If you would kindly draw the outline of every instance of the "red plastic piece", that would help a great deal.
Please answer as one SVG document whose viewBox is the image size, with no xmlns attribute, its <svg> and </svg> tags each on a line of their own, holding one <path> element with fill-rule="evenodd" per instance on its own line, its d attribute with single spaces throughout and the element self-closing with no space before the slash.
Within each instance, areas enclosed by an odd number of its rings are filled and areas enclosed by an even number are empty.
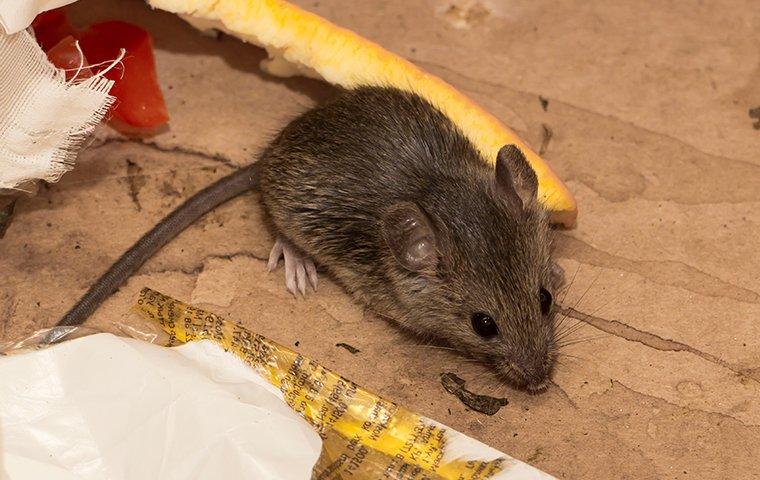
<svg viewBox="0 0 760 480">
<path fill-rule="evenodd" d="M 77 48 L 76 43 L 76 39 L 72 36 L 67 36 L 47 52 L 48 59 L 57 67 L 66 70 L 66 79 L 71 80 L 75 75 L 77 79 L 85 79 L 93 76 L 92 70 L 88 66 L 88 61 Z"/>
<path fill-rule="evenodd" d="M 76 31 L 70 23 L 66 12 L 63 8 L 59 8 L 41 13 L 36 17 L 32 24 L 37 42 L 42 48 L 46 52 L 57 45 L 63 39 L 69 36 L 76 36 Z"/>
<path fill-rule="evenodd" d="M 92 65 L 108 62 L 93 68 L 97 71 L 105 70 L 114 59 L 118 58 L 121 47 L 127 51 L 122 61 L 123 66 L 118 65 L 105 73 L 106 77 L 115 81 L 110 93 L 119 99 L 113 111 L 114 116 L 130 126 L 141 128 L 153 128 L 167 123 L 169 119 L 163 96 L 157 81 L 152 43 L 149 34 L 139 27 L 120 21 L 109 21 L 91 25 L 80 33 L 80 45 Z"/>
</svg>

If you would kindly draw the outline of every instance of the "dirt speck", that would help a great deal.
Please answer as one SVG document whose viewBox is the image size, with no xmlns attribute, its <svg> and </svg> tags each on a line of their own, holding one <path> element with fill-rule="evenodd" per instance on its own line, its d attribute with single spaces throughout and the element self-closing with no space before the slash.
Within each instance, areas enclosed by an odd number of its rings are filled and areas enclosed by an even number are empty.
<svg viewBox="0 0 760 480">
<path fill-rule="evenodd" d="M 142 209 L 139 199 L 139 193 L 146 182 L 145 176 L 142 173 L 142 167 L 136 162 L 126 158 L 127 170 L 127 180 L 130 198 L 135 205 L 137 211 L 141 211 Z"/>
<path fill-rule="evenodd" d="M 543 155 L 547 151 L 548 147 L 553 135 L 552 129 L 546 124 L 542 124 L 542 132 L 543 132 L 541 144 L 539 150 L 539 155 Z"/>
<path fill-rule="evenodd" d="M 11 222 L 17 198 L 9 199 L 4 199 L 0 196 L 0 239 L 3 238 L 5 233 Z"/>
<path fill-rule="evenodd" d="M 166 197 L 182 197 L 181 193 L 170 183 L 168 181 L 164 181 L 160 187 L 160 192 Z"/>
<path fill-rule="evenodd" d="M 753 124 L 754 129 L 759 130 L 760 130 L 760 106 L 749 109 L 749 116 L 750 118 L 756 120 Z"/>
<path fill-rule="evenodd" d="M 526 459 L 528 463 L 532 463 L 537 461 L 543 458 L 544 457 L 543 448 L 541 447 L 537 447 L 533 453 Z"/>
<path fill-rule="evenodd" d="M 539 96 L 539 100 L 542 108 L 544 111 L 548 111 L 549 102 L 550 101 L 542 96 Z"/>
<path fill-rule="evenodd" d="M 485 3 L 478 1 L 458 1 L 451 4 L 443 11 L 442 15 L 450 24 L 456 28 L 465 29 L 482 24 L 486 21 L 491 14 L 491 10 Z"/>
</svg>

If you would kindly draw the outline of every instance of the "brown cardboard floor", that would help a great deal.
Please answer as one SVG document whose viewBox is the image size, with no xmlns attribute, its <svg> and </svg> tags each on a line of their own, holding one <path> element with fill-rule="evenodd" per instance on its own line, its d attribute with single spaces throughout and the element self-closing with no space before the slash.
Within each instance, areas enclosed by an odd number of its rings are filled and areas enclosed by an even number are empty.
<svg viewBox="0 0 760 480">
<path fill-rule="evenodd" d="M 244 196 L 210 214 L 166 248 L 97 312 L 91 324 L 112 330 L 111 321 L 136 322 L 128 308 L 141 287 L 148 286 L 230 317 L 275 340 L 298 349 L 362 385 L 562 478 L 759 478 L 760 435 L 760 131 L 754 128 L 747 110 L 760 104 L 760 11 L 756 0 L 712 2 L 495 0 L 486 2 L 321 0 L 296 2 L 380 43 L 452 83 L 538 146 L 546 125 L 553 133 L 544 155 L 576 195 L 580 208 L 578 228 L 561 234 L 560 262 L 575 280 L 564 302 L 599 317 L 577 334 L 593 339 L 570 347 L 550 391 L 535 397 L 499 385 L 489 372 L 443 350 L 422 347 L 350 301 L 338 287 L 323 278 L 319 293 L 296 301 L 284 292 L 282 272 L 266 275 L 263 261 L 273 240 L 263 227 L 256 195 Z M 173 15 L 152 11 L 139 1 L 82 1 L 73 8 L 77 22 L 120 17 L 145 26 L 154 34 L 160 78 L 172 117 L 170 129 L 146 141 L 124 140 L 105 128 L 64 179 L 19 202 L 13 221 L 0 244 L 0 341 L 15 338 L 53 323 L 87 287 L 135 239 L 188 195 L 251 158 L 292 115 L 335 92 L 317 81 L 272 79 L 257 68 L 263 51 L 226 37 L 216 39 L 200 35 Z M 470 411 L 441 388 L 439 374 L 455 371 L 481 392 L 508 396 L 510 403 L 492 418 Z M 334 345 L 340 341 L 359 348 L 356 355 Z"/>
</svg>

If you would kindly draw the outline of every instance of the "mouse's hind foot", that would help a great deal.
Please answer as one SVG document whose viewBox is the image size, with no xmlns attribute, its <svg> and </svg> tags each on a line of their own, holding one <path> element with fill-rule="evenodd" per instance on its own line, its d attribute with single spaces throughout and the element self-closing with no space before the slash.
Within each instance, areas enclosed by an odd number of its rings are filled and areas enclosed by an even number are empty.
<svg viewBox="0 0 760 480">
<path fill-rule="evenodd" d="M 306 255 L 299 249 L 282 237 L 278 237 L 270 253 L 267 267 L 270 272 L 277 268 L 280 258 L 284 258 L 285 270 L 285 282 L 287 290 L 295 296 L 299 293 L 305 296 L 307 291 L 307 283 L 315 291 L 317 290 L 318 278 L 314 263 L 311 258 Z"/>
</svg>

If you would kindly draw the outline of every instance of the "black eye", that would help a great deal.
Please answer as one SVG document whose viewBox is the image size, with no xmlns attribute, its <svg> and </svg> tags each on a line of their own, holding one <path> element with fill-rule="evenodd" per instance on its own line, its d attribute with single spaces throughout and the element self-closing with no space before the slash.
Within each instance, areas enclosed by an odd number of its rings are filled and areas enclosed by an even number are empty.
<svg viewBox="0 0 760 480">
<path fill-rule="evenodd" d="M 552 296 L 545 288 L 541 288 L 539 294 L 539 298 L 541 311 L 543 315 L 547 315 L 550 311 L 552 306 L 553 300 Z"/>
<path fill-rule="evenodd" d="M 490 338 L 494 336 L 498 333 L 498 328 L 494 320 L 487 314 L 478 312 L 473 314 L 471 320 L 474 331 L 480 336 L 486 338 Z"/>
</svg>

